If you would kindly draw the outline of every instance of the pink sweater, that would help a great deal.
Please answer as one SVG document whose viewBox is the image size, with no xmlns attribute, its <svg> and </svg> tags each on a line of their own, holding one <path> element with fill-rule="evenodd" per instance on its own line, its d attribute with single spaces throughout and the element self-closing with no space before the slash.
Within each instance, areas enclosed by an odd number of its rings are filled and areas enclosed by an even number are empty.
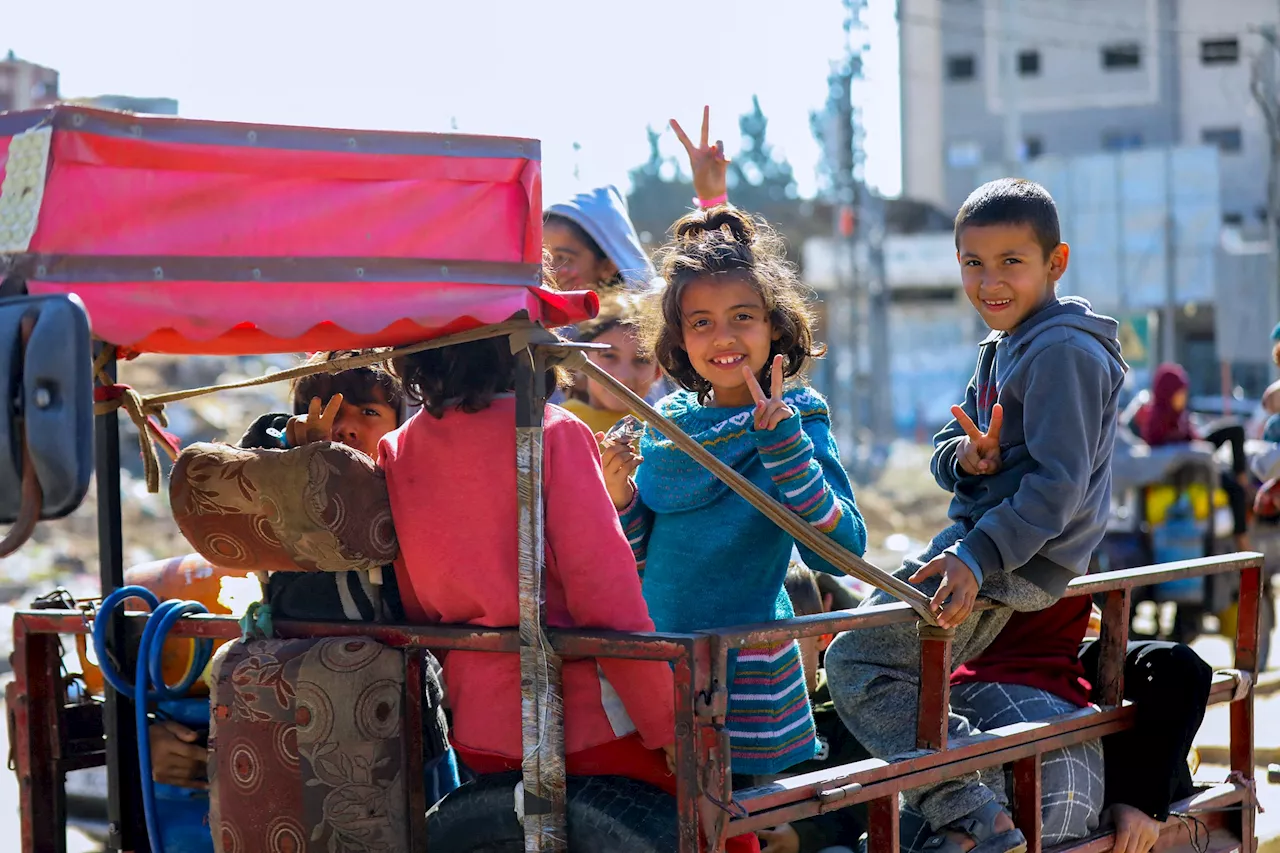
<svg viewBox="0 0 1280 853">
<path fill-rule="evenodd" d="M 401 553 L 395 569 L 408 615 L 425 621 L 491 627 L 518 627 L 517 532 L 514 399 L 504 395 L 476 415 L 449 410 L 441 420 L 420 412 L 380 442 L 380 463 L 386 474 Z M 596 442 L 588 428 L 563 409 L 548 405 L 545 416 L 543 469 L 546 545 L 546 616 L 549 627 L 653 632 L 632 553 L 604 485 Z M 645 745 L 655 749 L 674 742 L 674 686 L 671 668 L 663 662 L 576 658 L 563 664 L 567 753 L 597 746 L 638 731 Z M 442 659 L 457 743 L 469 749 L 514 758 L 521 757 L 521 708 L 519 662 L 516 655 L 453 651 Z"/>
</svg>

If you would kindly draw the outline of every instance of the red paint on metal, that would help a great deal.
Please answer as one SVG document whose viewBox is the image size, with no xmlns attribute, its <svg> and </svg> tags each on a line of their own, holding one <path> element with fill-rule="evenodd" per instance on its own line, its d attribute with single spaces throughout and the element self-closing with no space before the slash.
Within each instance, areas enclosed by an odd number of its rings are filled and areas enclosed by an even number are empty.
<svg viewBox="0 0 1280 853">
<path fill-rule="evenodd" d="M 917 734 L 916 747 L 922 749 L 942 750 L 947 749 L 949 714 L 950 677 L 952 670 L 952 646 L 954 631 L 919 623 L 917 628 L 921 643 L 920 674 L 920 687 L 917 710 Z"/>
<path fill-rule="evenodd" d="M 1041 853 L 1042 821 L 1041 801 L 1042 797 L 1042 753 L 1013 762 L 1013 816 L 1016 825 L 1023 833 L 1028 843 L 1027 853 Z"/>
<path fill-rule="evenodd" d="M 868 853 L 897 853 L 900 849 L 900 803 L 897 794 L 871 801 L 868 805 L 869 828 Z"/>
</svg>

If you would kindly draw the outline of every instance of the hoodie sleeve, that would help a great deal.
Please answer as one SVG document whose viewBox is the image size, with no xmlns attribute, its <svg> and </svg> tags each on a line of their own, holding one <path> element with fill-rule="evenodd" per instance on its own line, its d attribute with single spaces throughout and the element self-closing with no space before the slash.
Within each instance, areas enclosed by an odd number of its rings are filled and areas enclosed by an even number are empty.
<svg viewBox="0 0 1280 853">
<path fill-rule="evenodd" d="M 752 431 L 761 460 L 779 492 L 782 502 L 816 529 L 856 554 L 863 555 L 866 545 L 866 526 L 855 502 L 848 477 L 840 461 L 838 450 L 825 416 L 804 418 L 798 411 L 771 431 Z M 844 574 L 801 544 L 797 544 L 805 563 L 814 569 L 837 575 Z"/>
<path fill-rule="evenodd" d="M 980 561 L 984 574 L 1020 569 L 1049 542 L 1059 537 L 1079 511 L 1099 457 L 1104 452 L 1100 445 L 1109 429 L 1102 421 L 1113 390 L 1111 371 L 1097 356 L 1074 344 L 1068 343 L 1039 352 L 1028 365 L 1023 400 L 1023 429 L 1027 450 L 1037 466 L 1022 478 L 1014 494 L 984 514 L 962 541 L 966 549 Z"/>
<path fill-rule="evenodd" d="M 550 552 L 554 555 L 557 575 L 575 629 L 650 632 L 655 630 L 644 600 L 635 562 L 604 483 L 597 446 L 590 429 L 576 419 L 566 418 L 544 432 L 547 467 L 545 475 L 545 534 Z M 672 669 L 666 662 L 597 658 L 598 665 L 618 694 L 646 747 L 654 750 L 674 742 L 674 685 Z"/>
<path fill-rule="evenodd" d="M 931 461 L 931 471 L 940 488 L 953 493 L 959 481 L 965 474 L 957 465 L 956 450 L 966 434 L 954 416 L 934 438 L 935 449 Z M 961 407 L 975 423 L 979 422 L 976 401 L 976 374 L 968 384 Z"/>
</svg>

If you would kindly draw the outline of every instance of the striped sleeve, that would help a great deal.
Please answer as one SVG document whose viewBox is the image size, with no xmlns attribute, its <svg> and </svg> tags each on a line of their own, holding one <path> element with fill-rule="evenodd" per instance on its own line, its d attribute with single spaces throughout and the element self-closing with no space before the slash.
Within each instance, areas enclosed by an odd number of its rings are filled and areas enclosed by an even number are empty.
<svg viewBox="0 0 1280 853">
<path fill-rule="evenodd" d="M 752 431 L 762 462 L 778 490 L 782 502 L 818 530 L 858 555 L 864 554 L 866 544 L 866 529 L 825 417 L 802 418 L 799 411 L 770 431 Z M 836 574 L 841 572 L 799 544 L 803 560 L 812 568 Z"/>
<path fill-rule="evenodd" d="M 618 513 L 620 521 L 636 561 L 638 571 L 643 576 L 647 551 L 648 538 L 652 527 L 653 513 L 643 502 L 638 488 L 636 488 L 631 503 Z"/>
</svg>

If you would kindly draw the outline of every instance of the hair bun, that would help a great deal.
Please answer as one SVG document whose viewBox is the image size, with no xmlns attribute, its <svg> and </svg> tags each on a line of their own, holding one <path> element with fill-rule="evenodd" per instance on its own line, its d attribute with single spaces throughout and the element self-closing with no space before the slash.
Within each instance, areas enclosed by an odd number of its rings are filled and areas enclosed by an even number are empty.
<svg viewBox="0 0 1280 853">
<path fill-rule="evenodd" d="M 750 215 L 728 204 L 724 204 L 710 209 L 692 212 L 681 219 L 675 226 L 675 237 L 680 240 L 696 241 L 706 234 L 719 231 L 736 243 L 745 246 L 750 246 L 755 242 L 757 231 L 756 226 Z"/>
</svg>

